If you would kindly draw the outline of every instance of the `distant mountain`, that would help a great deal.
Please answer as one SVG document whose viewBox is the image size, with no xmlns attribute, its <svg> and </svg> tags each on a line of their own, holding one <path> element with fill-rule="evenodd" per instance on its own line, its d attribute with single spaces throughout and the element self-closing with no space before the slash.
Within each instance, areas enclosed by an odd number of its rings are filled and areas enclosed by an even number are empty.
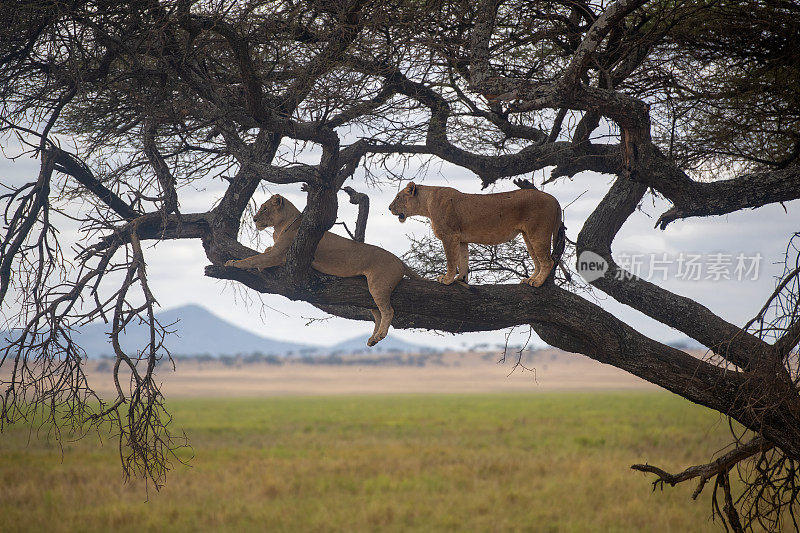
<svg viewBox="0 0 800 533">
<path fill-rule="evenodd" d="M 216 316 L 201 306 L 187 305 L 157 313 L 156 317 L 162 325 L 175 324 L 167 329 L 176 331 L 165 340 L 165 345 L 173 355 L 230 355 L 260 352 L 264 354 L 285 355 L 319 347 L 303 344 L 280 341 L 257 335 L 230 323 Z M 79 329 L 76 340 L 90 356 L 109 355 L 113 354 L 108 335 L 111 325 L 102 323 L 92 323 Z M 146 345 L 150 333 L 145 325 L 133 324 L 127 327 L 121 341 L 123 349 L 134 352 Z"/>
<path fill-rule="evenodd" d="M 352 338 L 324 349 L 325 352 L 330 353 L 354 354 L 361 353 L 386 353 L 390 352 L 413 353 L 419 353 L 436 351 L 435 349 L 425 346 L 415 344 L 404 341 L 390 335 L 383 339 L 376 345 L 370 348 L 365 344 L 370 335 L 366 334 L 365 335 Z"/>
<path fill-rule="evenodd" d="M 259 353 L 283 356 L 322 356 L 334 353 L 343 354 L 366 353 L 410 352 L 417 353 L 434 350 L 430 348 L 406 342 L 389 336 L 372 348 L 366 346 L 367 335 L 350 339 L 330 347 L 280 341 L 257 335 L 223 320 L 199 305 L 188 305 L 158 312 L 156 316 L 160 323 L 175 333 L 167 336 L 165 345 L 173 355 L 184 355 L 188 356 L 207 355 L 215 356 Z M 114 354 L 109 338 L 110 325 L 101 322 L 86 325 L 75 330 L 74 339 L 90 357 Z M 135 353 L 146 345 L 149 338 L 148 328 L 141 324 L 129 324 L 121 338 L 121 345 L 126 352 Z M 0 343 L 7 336 L 7 332 L 0 332 Z"/>
</svg>

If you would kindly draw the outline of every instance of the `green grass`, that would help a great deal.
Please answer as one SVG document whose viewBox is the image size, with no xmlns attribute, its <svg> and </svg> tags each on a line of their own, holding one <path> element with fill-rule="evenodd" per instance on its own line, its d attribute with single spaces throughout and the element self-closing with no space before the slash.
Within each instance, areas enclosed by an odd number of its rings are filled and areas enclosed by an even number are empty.
<svg viewBox="0 0 800 533">
<path fill-rule="evenodd" d="M 171 402 L 176 425 L 186 430 L 195 451 L 189 467 L 175 466 L 161 492 L 150 492 L 148 503 L 142 482 L 123 484 L 113 440 L 100 447 L 94 438 L 64 445 L 63 460 L 58 445 L 34 438 L 26 447 L 29 432 L 20 427 L 0 436 L 0 529 L 5 531 L 274 531 L 716 531 L 720 527 L 710 521 L 709 489 L 696 502 L 690 499 L 693 484 L 652 493 L 649 477 L 629 470 L 630 464 L 647 461 L 674 470 L 704 461 L 729 441 L 727 427 L 720 415 L 665 393 L 557 393 L 524 395 L 386 396 L 189 400 Z"/>
</svg>

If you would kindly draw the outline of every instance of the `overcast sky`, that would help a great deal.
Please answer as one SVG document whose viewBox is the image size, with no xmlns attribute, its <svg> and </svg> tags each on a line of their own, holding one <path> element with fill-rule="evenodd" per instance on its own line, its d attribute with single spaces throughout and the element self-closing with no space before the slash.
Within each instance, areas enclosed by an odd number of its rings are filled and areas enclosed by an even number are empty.
<svg viewBox="0 0 800 533">
<path fill-rule="evenodd" d="M 641 275 L 674 292 L 695 299 L 729 321 L 741 326 L 757 312 L 775 285 L 775 277 L 782 271 L 783 257 L 789 237 L 800 228 L 800 201 L 764 207 L 719 217 L 675 221 L 664 231 L 653 229 L 655 220 L 669 205 L 648 195 L 639 210 L 628 219 L 614 243 L 613 252 L 619 262 L 642 261 Z M 189 304 L 202 305 L 220 317 L 261 335 L 277 339 L 328 345 L 362 334 L 366 338 L 373 329 L 370 323 L 328 317 L 311 305 L 272 295 L 261 295 L 264 308 L 253 291 L 232 288 L 232 283 L 206 278 L 202 271 L 208 263 L 199 240 L 164 241 L 145 250 L 151 286 L 163 309 Z M 409 248 L 408 235 L 425 235 L 429 230 L 419 217 L 412 217 L 403 225 L 387 209 L 400 184 L 388 184 L 380 188 L 367 185 L 360 173 L 347 184 L 369 195 L 371 202 L 366 241 L 401 255 Z M 609 176 L 583 173 L 570 180 L 548 185 L 545 190 L 558 198 L 565 210 L 567 236 L 574 241 L 584 220 L 606 192 L 612 180 Z M 390 334 L 409 341 L 433 346 L 458 348 L 479 343 L 504 343 L 507 331 L 453 335 L 422 331 L 390 330 Z M 646 334 L 662 341 L 679 340 L 684 336 L 598 293 L 600 305 Z M 432 166 L 420 184 L 449 185 L 465 192 L 481 192 L 479 179 L 468 171 L 446 164 Z M 181 212 L 206 211 L 225 190 L 222 181 L 209 181 L 202 191 L 180 190 Z M 13 162 L 0 158 L 0 182 L 10 184 L 34 180 L 38 171 L 38 162 L 21 159 Z M 270 186 L 255 196 L 259 203 L 274 193 L 281 193 L 302 209 L 306 200 L 298 185 Z M 340 192 L 339 220 L 353 227 L 357 208 Z M 696 272 L 684 270 L 682 280 L 677 270 L 679 260 L 688 261 L 692 256 L 701 269 L 699 280 L 694 279 Z M 749 268 L 760 253 L 758 276 L 753 271 L 736 273 L 737 260 L 740 255 Z M 512 337 L 511 343 L 523 343 L 528 335 L 527 328 L 520 327 Z M 504 180 L 488 193 L 515 189 L 510 180 Z M 659 262 L 652 277 L 647 266 L 652 253 Z M 77 236 L 73 225 L 63 232 L 65 243 Z M 540 172 L 533 177 L 538 185 L 544 174 Z M 333 232 L 346 234 L 340 225 Z M 261 247 L 272 239 L 265 235 Z M 670 267 L 664 281 L 664 266 Z M 732 279 L 713 279 L 727 275 Z M 543 344 L 534 337 L 533 343 Z"/>
</svg>

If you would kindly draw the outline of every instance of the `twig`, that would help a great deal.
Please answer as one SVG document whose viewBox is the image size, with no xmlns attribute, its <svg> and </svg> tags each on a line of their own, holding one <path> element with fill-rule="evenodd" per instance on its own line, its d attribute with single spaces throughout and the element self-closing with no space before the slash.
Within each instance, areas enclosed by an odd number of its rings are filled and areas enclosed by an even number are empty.
<svg viewBox="0 0 800 533">
<path fill-rule="evenodd" d="M 662 490 L 665 483 L 674 486 L 679 483 L 696 478 L 700 478 L 698 485 L 692 495 L 692 499 L 696 499 L 702 491 L 707 481 L 714 476 L 727 472 L 736 464 L 758 453 L 766 451 L 774 446 L 762 437 L 756 437 L 747 443 L 709 463 L 690 467 L 676 474 L 671 474 L 660 468 L 647 464 L 633 464 L 630 469 L 655 474 L 659 477 L 653 483 L 653 490 L 660 486 Z"/>
</svg>

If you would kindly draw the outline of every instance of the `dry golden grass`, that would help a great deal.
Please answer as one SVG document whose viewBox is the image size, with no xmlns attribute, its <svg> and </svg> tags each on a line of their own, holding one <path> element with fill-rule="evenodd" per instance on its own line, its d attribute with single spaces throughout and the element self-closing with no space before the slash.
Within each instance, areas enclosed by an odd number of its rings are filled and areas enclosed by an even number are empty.
<svg viewBox="0 0 800 533">
<path fill-rule="evenodd" d="M 653 493 L 648 477 L 628 469 L 631 463 L 650 461 L 675 469 L 706 460 L 728 440 L 726 425 L 719 415 L 664 392 L 624 392 L 439 395 L 387 395 L 190 399 L 170 402 L 176 427 L 185 429 L 195 450 L 189 468 L 177 465 L 161 493 L 150 492 L 148 503 L 141 482 L 122 483 L 112 440 L 99 447 L 95 437 L 64 444 L 63 457 L 56 444 L 35 438 L 26 446 L 30 432 L 19 427 L 0 437 L 0 522 L 2 531 L 531 531 L 716 531 L 709 519 L 708 493 L 693 503 L 689 486 Z"/>
</svg>

